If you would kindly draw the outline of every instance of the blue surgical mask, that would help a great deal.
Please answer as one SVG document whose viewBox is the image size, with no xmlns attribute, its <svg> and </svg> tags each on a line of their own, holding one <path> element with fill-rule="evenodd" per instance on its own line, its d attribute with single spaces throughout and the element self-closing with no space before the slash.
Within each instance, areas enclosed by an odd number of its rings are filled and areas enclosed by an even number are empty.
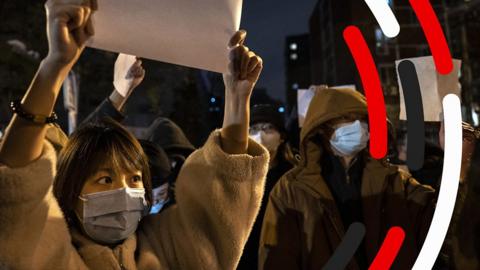
<svg viewBox="0 0 480 270">
<path fill-rule="evenodd" d="M 150 212 L 150 214 L 157 214 L 162 210 L 166 203 L 168 203 L 169 200 L 168 199 L 166 200 L 160 201 L 157 203 L 153 205 L 152 206 Z"/>
<path fill-rule="evenodd" d="M 166 183 L 152 190 L 153 198 L 153 203 L 150 212 L 150 214 L 158 214 L 169 201 L 168 194 L 169 183 Z"/>
<path fill-rule="evenodd" d="M 354 155 L 362 150 L 367 146 L 369 139 L 368 125 L 366 123 L 356 120 L 355 122 L 344 125 L 335 129 L 335 131 L 330 140 L 330 143 L 335 153 L 340 156 L 350 156 Z"/>
</svg>

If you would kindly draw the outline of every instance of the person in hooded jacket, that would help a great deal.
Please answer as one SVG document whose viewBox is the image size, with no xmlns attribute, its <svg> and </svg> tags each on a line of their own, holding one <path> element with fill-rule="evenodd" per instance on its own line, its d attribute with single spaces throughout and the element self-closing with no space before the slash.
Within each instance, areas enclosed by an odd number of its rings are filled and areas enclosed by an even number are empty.
<svg viewBox="0 0 480 270">
<path fill-rule="evenodd" d="M 412 267 L 425 238 L 434 211 L 435 191 L 430 187 L 421 185 L 407 173 L 402 171 L 383 160 L 377 160 L 371 157 L 367 148 L 369 141 L 367 105 L 365 98 L 361 93 L 351 89 L 325 89 L 316 93 L 311 103 L 301 132 L 300 151 L 301 159 L 298 165 L 283 176 L 276 185 L 270 194 L 262 228 L 259 252 L 259 269 L 322 269 L 338 247 L 350 225 L 357 222 L 363 223 L 366 229 L 364 240 L 345 269 L 367 269 L 375 257 L 389 229 L 394 226 L 400 226 L 405 232 L 406 237 L 391 269 L 408 269 Z"/>
<path fill-rule="evenodd" d="M 464 185 L 468 186 L 468 191 L 462 196 L 460 195 L 457 199 L 456 208 L 460 201 L 463 206 L 459 214 L 459 218 L 455 224 L 449 228 L 454 236 L 452 239 L 452 251 L 454 255 L 449 269 L 480 269 L 480 217 L 478 214 L 478 203 L 480 199 L 480 182 L 477 180 L 480 179 L 480 148 L 478 145 L 480 138 L 480 129 L 469 130 L 472 134 L 465 136 L 465 129 L 464 132 L 464 143 L 468 139 L 468 147 L 464 146 L 465 150 L 461 155 L 465 156 L 471 153 L 470 159 L 471 166 L 463 173 L 465 174 Z"/>
<path fill-rule="evenodd" d="M 248 137 L 250 97 L 263 66 L 260 58 L 243 45 L 246 35 L 245 31 L 236 31 L 229 43 L 229 69 L 224 75 L 226 103 L 223 128 L 213 132 L 203 147 L 191 154 L 182 168 L 177 181 L 177 204 L 167 209 L 160 215 L 144 215 L 152 205 L 150 172 L 147 158 L 138 140 L 115 121 L 107 119 L 86 124 L 74 132 L 58 156 L 49 142 L 45 140 L 46 124 L 56 121 L 53 109 L 63 81 L 85 48 L 87 41 L 94 33 L 91 15 L 97 8 L 96 1 L 62 0 L 48 0 L 45 5 L 47 17 L 48 55 L 43 59 L 33 80 L 22 100 L 12 102 L 11 107 L 14 114 L 2 140 L 0 150 L 0 268 L 15 269 L 235 269 L 259 208 L 269 159 L 268 152 Z"/>
<path fill-rule="evenodd" d="M 170 185 L 171 181 L 170 178 L 172 177 L 170 163 L 166 154 L 163 150 L 154 143 L 147 140 L 139 140 L 143 150 L 148 159 L 148 165 L 150 170 L 150 174 L 152 186 L 152 204 L 150 214 L 157 214 L 173 204 L 170 194 Z"/>
</svg>

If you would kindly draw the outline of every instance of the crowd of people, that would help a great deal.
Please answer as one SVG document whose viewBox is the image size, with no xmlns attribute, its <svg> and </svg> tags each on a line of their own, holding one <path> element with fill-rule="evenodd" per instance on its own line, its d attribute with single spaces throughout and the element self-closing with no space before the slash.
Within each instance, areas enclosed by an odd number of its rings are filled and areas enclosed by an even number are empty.
<svg viewBox="0 0 480 270">
<path fill-rule="evenodd" d="M 263 67 L 262 59 L 245 45 L 246 31 L 240 30 L 232 35 L 229 45 L 229 71 L 223 75 L 225 90 L 224 122 L 221 129 L 213 131 L 202 147 L 196 149 L 176 123 L 165 117 L 156 118 L 141 136 L 136 137 L 123 126 L 123 108 L 132 92 L 140 85 L 146 73 L 139 58 L 125 71 L 115 65 L 115 74 L 128 79 L 128 85 L 115 84 L 112 92 L 68 137 L 55 122 L 56 117 L 53 111 L 62 83 L 84 50 L 88 39 L 95 34 L 91 17 L 97 8 L 94 1 L 66 0 L 47 0 L 46 7 L 49 53 L 43 60 L 22 100 L 11 102 L 14 115 L 0 140 L 0 269 L 294 269 L 322 269 L 335 252 L 350 225 L 361 222 L 366 228 L 365 237 L 353 258 L 348 262 L 347 269 L 367 269 L 379 250 L 389 228 L 399 226 L 405 231 L 405 239 L 391 269 L 408 269 L 412 267 L 425 239 L 436 205 L 443 167 L 444 130 L 441 122 L 438 137 L 439 145 L 427 144 L 423 169 L 411 171 L 405 165 L 405 137 L 389 122 L 389 154 L 383 159 L 372 159 L 368 150 L 370 139 L 366 98 L 355 89 L 323 87 L 315 93 L 299 135 L 287 130 L 284 117 L 273 104 L 250 104 L 250 99 Z M 479 166 L 472 161 L 480 131 L 465 122 L 463 128 L 463 151 L 459 198 L 449 233 L 434 269 L 475 269 L 480 267 L 478 254 L 464 254 L 465 233 L 458 233 L 471 206 L 467 190 Z"/>
</svg>

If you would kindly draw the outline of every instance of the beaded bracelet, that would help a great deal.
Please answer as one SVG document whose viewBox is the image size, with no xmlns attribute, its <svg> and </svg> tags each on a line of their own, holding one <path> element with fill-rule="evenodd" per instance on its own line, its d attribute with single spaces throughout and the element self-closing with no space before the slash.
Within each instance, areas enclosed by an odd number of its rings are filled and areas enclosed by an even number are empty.
<svg viewBox="0 0 480 270">
<path fill-rule="evenodd" d="M 10 107 L 13 113 L 17 114 L 20 117 L 31 122 L 38 124 L 47 124 L 56 122 L 58 118 L 54 111 L 51 116 L 35 115 L 29 113 L 25 111 L 22 107 L 20 100 L 15 100 L 10 103 Z"/>
</svg>

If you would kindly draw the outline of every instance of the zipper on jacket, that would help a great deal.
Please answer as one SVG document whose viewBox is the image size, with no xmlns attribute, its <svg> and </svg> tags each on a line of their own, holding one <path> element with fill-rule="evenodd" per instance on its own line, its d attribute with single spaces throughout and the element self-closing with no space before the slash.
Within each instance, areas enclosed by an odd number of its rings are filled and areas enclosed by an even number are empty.
<svg viewBox="0 0 480 270">
<path fill-rule="evenodd" d="M 349 172 L 349 171 L 355 163 L 356 162 L 358 158 L 356 156 L 350 163 L 348 167 L 349 168 L 344 168 L 345 172 L 346 180 L 346 182 L 349 186 L 351 183 L 351 178 Z"/>
</svg>

